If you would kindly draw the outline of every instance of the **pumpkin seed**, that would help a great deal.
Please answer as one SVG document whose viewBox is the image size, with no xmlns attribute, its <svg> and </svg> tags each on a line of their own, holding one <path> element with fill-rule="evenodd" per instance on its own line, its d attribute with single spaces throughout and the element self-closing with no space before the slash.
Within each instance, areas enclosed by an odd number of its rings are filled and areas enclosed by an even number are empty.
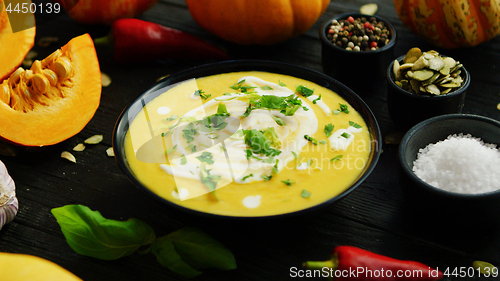
<svg viewBox="0 0 500 281">
<path fill-rule="evenodd" d="M 414 71 L 422 69 L 428 66 L 429 65 L 429 61 L 422 56 L 413 64 L 413 65 L 411 69 Z"/>
<path fill-rule="evenodd" d="M 403 60 L 404 63 L 414 63 L 422 54 L 421 50 L 420 49 L 415 47 L 415 48 L 410 49 L 407 53 L 404 59 Z"/>
<path fill-rule="evenodd" d="M 103 135 L 95 135 L 93 136 L 88 138 L 83 142 L 86 144 L 96 144 L 100 143 L 103 139 Z"/>
<path fill-rule="evenodd" d="M 115 156 L 114 153 L 113 147 L 109 147 L 106 151 L 106 152 L 109 157 L 113 157 Z"/>
<path fill-rule="evenodd" d="M 66 151 L 64 151 L 61 153 L 61 157 L 70 161 L 74 163 L 76 163 L 76 158 L 70 153 Z"/>
<path fill-rule="evenodd" d="M 416 71 L 413 74 L 413 78 L 419 81 L 424 81 L 430 78 L 434 75 L 434 72 L 430 70 L 424 69 Z"/>
<path fill-rule="evenodd" d="M 441 70 L 444 66 L 445 64 L 442 58 L 440 57 L 434 57 L 429 60 L 429 68 L 433 70 L 437 71 Z"/>
<path fill-rule="evenodd" d="M 104 87 L 108 87 L 111 83 L 111 78 L 106 74 L 101 72 L 101 76 L 102 86 Z"/>
<path fill-rule="evenodd" d="M 403 65 L 395 61 L 393 68 L 395 83 L 401 88 L 412 93 L 419 94 L 442 95 L 446 94 L 462 86 L 464 81 L 460 75 L 462 64 L 449 57 L 441 57 L 437 51 L 432 50 L 422 53 L 419 48 L 413 48 L 408 51 L 403 60 Z"/>
<path fill-rule="evenodd" d="M 427 92 L 432 94 L 435 95 L 440 95 L 441 93 L 439 89 L 436 85 L 432 84 L 426 86 L 426 90 Z"/>
<path fill-rule="evenodd" d="M 375 15 L 378 9 L 378 5 L 374 3 L 370 3 L 368 4 L 362 5 L 360 8 L 360 13 L 366 15 Z"/>
<path fill-rule="evenodd" d="M 84 150 L 86 148 L 84 144 L 82 143 L 80 143 L 74 147 L 73 150 L 74 151 L 80 152 Z"/>
</svg>

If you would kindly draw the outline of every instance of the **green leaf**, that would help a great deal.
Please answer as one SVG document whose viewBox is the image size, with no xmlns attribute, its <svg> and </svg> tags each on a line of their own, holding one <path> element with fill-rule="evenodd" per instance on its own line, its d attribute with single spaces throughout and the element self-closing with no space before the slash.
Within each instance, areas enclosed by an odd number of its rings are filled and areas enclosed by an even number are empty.
<svg viewBox="0 0 500 281">
<path fill-rule="evenodd" d="M 301 197 L 305 198 L 309 198 L 311 195 L 311 193 L 310 192 L 306 190 L 302 190 L 301 195 Z"/>
<path fill-rule="evenodd" d="M 227 110 L 226 105 L 222 103 L 219 103 L 217 111 L 217 115 L 224 116 L 229 116 L 229 114 Z"/>
<path fill-rule="evenodd" d="M 171 148 L 167 149 L 165 152 L 165 154 L 168 154 L 175 151 L 177 146 L 177 144 L 175 145 Z"/>
<path fill-rule="evenodd" d="M 156 240 L 153 246 L 151 253 L 156 256 L 157 260 L 162 266 L 167 267 L 171 271 L 184 277 L 188 278 L 192 278 L 200 275 L 202 272 L 192 267 L 184 261 L 176 250 L 172 239 L 168 236 L 164 236 Z"/>
<path fill-rule="evenodd" d="M 341 137 L 343 137 L 347 139 L 350 137 L 350 134 L 346 132 L 345 132 L 341 134 Z"/>
<path fill-rule="evenodd" d="M 51 211 L 60 226 L 68 244 L 76 253 L 104 260 L 114 260 L 131 254 L 136 251 L 139 247 L 151 244 L 155 241 L 156 236 L 154 230 L 147 224 L 137 219 L 132 218 L 126 221 L 120 221 L 103 218 L 99 211 L 93 211 L 88 207 L 80 205 L 67 205 L 62 207 L 52 209 Z"/>
<path fill-rule="evenodd" d="M 172 121 L 177 119 L 179 117 L 175 115 L 172 115 L 172 116 L 165 119 L 163 120 L 168 121 Z"/>
<path fill-rule="evenodd" d="M 280 97 L 273 95 L 262 95 L 260 99 L 260 103 L 262 108 L 273 109 L 277 109 L 279 110 L 285 107 L 286 106 L 284 97 Z"/>
<path fill-rule="evenodd" d="M 269 86 L 266 85 L 264 86 L 259 87 L 263 90 L 273 90 L 273 88 Z"/>
<path fill-rule="evenodd" d="M 214 268 L 224 270 L 232 270 L 237 268 L 236 262 L 233 254 L 219 242 L 205 232 L 195 228 L 186 227 L 172 233 L 167 236 L 172 240 L 176 250 L 182 259 L 184 261 L 193 268 L 202 269 Z"/>
<path fill-rule="evenodd" d="M 213 157 L 212 153 L 208 152 L 202 152 L 202 155 L 195 157 L 201 161 L 199 162 L 206 162 L 208 164 L 214 164 Z"/>
<path fill-rule="evenodd" d="M 253 153 L 260 154 L 275 156 L 280 154 L 282 152 L 276 149 L 271 148 L 271 141 L 261 132 L 255 129 L 248 130 L 244 130 L 243 132 L 245 136 L 245 143 L 251 148 Z M 272 132 L 268 133 L 272 135 Z M 272 138 L 272 136 L 269 137 Z"/>
<path fill-rule="evenodd" d="M 271 175 L 267 176 L 265 175 L 261 175 L 261 177 L 265 180 L 263 181 L 268 181 L 272 179 L 273 176 Z"/>
<path fill-rule="evenodd" d="M 312 101 L 314 105 L 315 104 L 317 103 L 317 101 L 321 100 L 321 93 L 318 98 L 317 98 Z"/>
<path fill-rule="evenodd" d="M 336 156 L 329 160 L 332 161 L 338 161 L 342 159 L 343 155 L 338 155 Z"/>
<path fill-rule="evenodd" d="M 305 97 L 309 97 L 309 96 L 313 95 L 314 91 L 314 90 L 308 88 L 302 85 L 300 85 L 296 87 L 296 93 Z"/>
<path fill-rule="evenodd" d="M 331 136 L 334 129 L 334 124 L 333 126 L 330 122 L 329 124 L 326 124 L 324 128 L 324 131 L 327 137 L 330 137 Z"/>
<path fill-rule="evenodd" d="M 292 186 L 290 185 L 295 183 L 295 181 L 290 181 L 288 178 L 285 182 L 285 180 L 282 180 L 283 183 L 289 186 Z"/>
<path fill-rule="evenodd" d="M 250 174 L 245 176 L 240 180 L 244 181 L 248 178 L 251 177 L 253 177 L 253 174 Z"/>
<path fill-rule="evenodd" d="M 353 127 L 358 129 L 361 128 L 362 128 L 362 126 L 352 121 L 349 121 L 349 125 Z"/>
<path fill-rule="evenodd" d="M 287 124 L 280 118 L 275 116 L 274 116 L 272 116 L 272 117 L 276 123 L 280 126 L 283 126 Z"/>
<path fill-rule="evenodd" d="M 186 138 L 187 143 L 194 141 L 193 135 L 194 136 L 198 133 L 194 126 L 194 123 L 190 123 L 185 127 L 186 128 L 182 130 L 185 138 Z"/>
<path fill-rule="evenodd" d="M 182 154 L 180 163 L 181 165 L 185 165 L 187 162 L 187 160 L 184 154 Z"/>
<path fill-rule="evenodd" d="M 340 108 L 340 112 L 342 112 L 348 114 L 349 112 L 348 106 L 345 104 L 341 104 L 339 103 Z"/>
<path fill-rule="evenodd" d="M 195 96 L 200 96 L 201 98 L 206 100 L 207 99 L 211 97 L 211 94 L 204 95 L 205 92 L 201 90 L 196 90 L 194 93 Z"/>
<path fill-rule="evenodd" d="M 286 87 L 286 84 L 280 81 L 279 82 L 278 84 L 282 87 Z"/>
<path fill-rule="evenodd" d="M 236 83 L 229 87 L 232 88 L 230 89 L 239 90 L 240 89 L 242 85 L 245 81 L 245 79 L 242 80 Z"/>
</svg>

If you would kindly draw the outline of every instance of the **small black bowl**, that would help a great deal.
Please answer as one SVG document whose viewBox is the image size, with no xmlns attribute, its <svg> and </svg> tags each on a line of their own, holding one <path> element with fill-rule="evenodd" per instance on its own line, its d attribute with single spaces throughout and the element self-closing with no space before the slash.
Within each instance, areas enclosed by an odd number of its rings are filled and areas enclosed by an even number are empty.
<svg viewBox="0 0 500 281">
<path fill-rule="evenodd" d="M 269 61 L 249 60 L 241 60 L 239 61 L 228 61 L 198 66 L 164 78 L 142 94 L 123 111 L 115 126 L 113 137 L 113 147 L 116 159 L 120 168 L 133 183 L 166 205 L 194 214 L 207 216 L 213 218 L 236 218 L 247 219 L 263 217 L 230 216 L 218 215 L 194 210 L 178 205 L 159 196 L 151 191 L 138 180 L 127 162 L 124 146 L 125 137 L 130 125 L 143 106 L 164 92 L 166 87 L 190 79 L 231 72 L 250 71 L 264 71 L 292 76 L 310 81 L 335 92 L 344 99 L 362 116 L 366 123 L 371 137 L 371 152 L 365 168 L 356 181 L 346 190 L 337 196 L 326 200 L 310 208 L 288 213 L 268 216 L 264 218 L 282 218 L 311 212 L 326 207 L 347 195 L 356 188 L 368 177 L 375 167 L 381 153 L 381 133 L 375 117 L 365 102 L 350 89 L 330 77 L 315 71 L 289 64 Z"/>
<path fill-rule="evenodd" d="M 423 181 L 413 173 L 413 163 L 416 159 L 420 149 L 424 148 L 429 144 L 444 140 L 450 135 L 463 133 L 470 134 L 476 138 L 480 138 L 486 143 L 497 144 L 500 148 L 500 121 L 481 116 L 468 114 L 449 114 L 431 118 L 424 121 L 411 128 L 404 136 L 399 147 L 399 160 L 404 174 L 402 188 L 408 199 L 417 206 L 414 212 L 424 212 L 433 216 L 445 217 L 449 220 L 453 219 L 458 220 L 468 219 L 477 223 L 486 221 L 492 223 L 491 219 L 500 217 L 500 190 L 479 194 L 465 194 L 447 191 L 435 187 Z"/>
<path fill-rule="evenodd" d="M 324 73 L 336 79 L 345 84 L 356 92 L 361 95 L 372 92 L 376 87 L 380 87 L 385 82 L 385 66 L 388 65 L 394 56 L 394 48 L 397 38 L 396 30 L 392 24 L 386 20 L 378 16 L 371 16 L 358 13 L 343 13 L 335 16 L 324 22 L 320 29 L 319 33 L 322 45 L 322 64 Z M 379 21 L 383 22 L 390 32 L 390 41 L 384 46 L 376 50 L 368 51 L 352 51 L 346 50 L 334 44 L 326 37 L 332 20 L 337 20 L 346 19 L 350 16 L 356 18 L 365 17 L 367 18 L 374 17 Z"/>
<path fill-rule="evenodd" d="M 426 119 L 436 116 L 447 114 L 461 113 L 463 108 L 466 92 L 470 84 L 471 79 L 468 71 L 462 65 L 461 72 L 461 76 L 464 81 L 461 87 L 445 95 L 436 96 L 422 95 L 415 94 L 404 90 L 395 84 L 393 70 L 394 61 L 392 61 L 386 71 L 386 75 L 388 83 L 387 101 L 389 113 L 392 120 L 399 129 L 406 130 Z M 405 56 L 401 56 L 396 59 L 401 63 Z"/>
</svg>

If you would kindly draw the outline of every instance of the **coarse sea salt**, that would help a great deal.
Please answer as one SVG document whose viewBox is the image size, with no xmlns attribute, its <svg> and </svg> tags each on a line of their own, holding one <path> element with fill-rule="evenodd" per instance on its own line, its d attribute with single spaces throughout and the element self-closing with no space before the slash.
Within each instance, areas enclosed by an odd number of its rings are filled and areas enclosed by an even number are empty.
<svg viewBox="0 0 500 281">
<path fill-rule="evenodd" d="M 477 194 L 491 192 L 500 189 L 500 153 L 495 144 L 485 144 L 480 138 L 476 138 L 468 134 L 466 135 L 460 134 L 458 135 L 450 135 L 447 139 L 428 146 L 420 150 L 416 159 L 413 164 L 413 172 L 421 179 L 425 182 L 433 186 L 447 191 L 466 194 Z"/>
</svg>

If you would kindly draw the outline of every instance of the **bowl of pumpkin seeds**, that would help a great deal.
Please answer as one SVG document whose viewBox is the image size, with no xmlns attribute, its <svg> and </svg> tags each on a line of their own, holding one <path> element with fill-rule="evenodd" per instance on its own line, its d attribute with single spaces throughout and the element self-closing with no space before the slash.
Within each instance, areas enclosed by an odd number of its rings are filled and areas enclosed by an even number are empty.
<svg viewBox="0 0 500 281">
<path fill-rule="evenodd" d="M 423 52 L 418 48 L 412 48 L 406 54 L 394 60 L 389 66 L 387 70 L 388 92 L 387 100 L 389 113 L 396 126 L 402 129 L 408 129 L 414 125 L 426 119 L 443 114 L 461 113 L 464 103 L 466 92 L 470 83 L 470 76 L 468 72 L 459 61 L 451 57 L 442 55 L 438 52 L 433 50 Z"/>
</svg>

